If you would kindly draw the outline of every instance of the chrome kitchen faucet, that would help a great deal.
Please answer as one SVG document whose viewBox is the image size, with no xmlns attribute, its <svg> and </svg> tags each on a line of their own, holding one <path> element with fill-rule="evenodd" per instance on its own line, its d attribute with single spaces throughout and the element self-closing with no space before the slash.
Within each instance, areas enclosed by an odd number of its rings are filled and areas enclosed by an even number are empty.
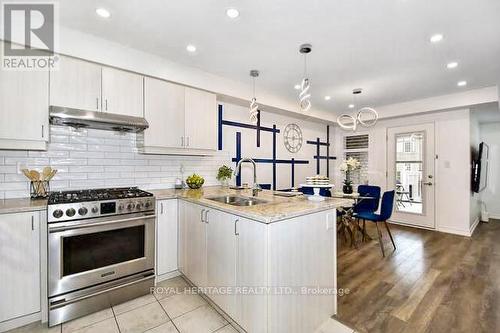
<svg viewBox="0 0 500 333">
<path fill-rule="evenodd" d="M 256 168 L 256 164 L 254 160 L 250 158 L 243 158 L 238 162 L 234 172 L 234 176 L 238 176 L 241 170 L 241 164 L 245 162 L 248 162 L 253 164 L 253 181 L 254 183 L 252 189 L 252 196 L 256 197 L 257 196 L 259 191 L 262 191 L 262 189 L 258 183 L 257 184 Z"/>
</svg>

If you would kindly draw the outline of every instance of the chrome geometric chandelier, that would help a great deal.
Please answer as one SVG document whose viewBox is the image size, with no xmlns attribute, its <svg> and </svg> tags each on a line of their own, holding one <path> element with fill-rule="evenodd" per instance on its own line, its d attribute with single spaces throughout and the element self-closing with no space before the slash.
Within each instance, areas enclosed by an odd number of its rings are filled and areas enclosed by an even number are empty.
<svg viewBox="0 0 500 333">
<path fill-rule="evenodd" d="M 259 76 L 259 71 L 257 70 L 250 70 L 250 75 L 253 79 L 253 97 L 251 100 L 249 108 L 250 116 L 250 121 L 253 123 L 257 123 L 258 114 L 258 110 L 259 106 L 256 99 L 255 94 L 255 78 Z"/>
<path fill-rule="evenodd" d="M 299 98 L 299 102 L 300 108 L 302 112 L 307 112 L 311 108 L 311 104 L 310 97 L 311 99 L 310 88 L 310 82 L 307 76 L 307 54 L 312 51 L 312 44 L 302 44 L 299 49 L 299 53 L 304 54 L 304 72 L 302 81 L 300 87 Z"/>
<path fill-rule="evenodd" d="M 378 118 L 378 114 L 376 110 L 370 107 L 361 107 L 357 112 L 356 117 L 348 114 L 342 114 L 337 117 L 337 122 L 340 127 L 346 130 L 357 131 L 358 123 L 365 128 L 373 126 L 377 123 Z M 353 99 L 355 99 L 356 95 L 360 95 L 363 89 L 359 88 L 353 90 Z"/>
</svg>

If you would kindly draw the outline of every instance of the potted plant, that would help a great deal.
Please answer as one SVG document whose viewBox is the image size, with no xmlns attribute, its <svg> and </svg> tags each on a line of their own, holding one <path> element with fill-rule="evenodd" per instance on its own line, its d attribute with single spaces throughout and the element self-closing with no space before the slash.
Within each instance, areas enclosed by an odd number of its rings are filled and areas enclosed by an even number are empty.
<svg viewBox="0 0 500 333">
<path fill-rule="evenodd" d="M 222 186 L 225 187 L 229 187 L 229 180 L 232 178 L 233 170 L 229 167 L 225 165 L 223 165 L 218 169 L 218 173 L 216 178 L 220 181 Z"/>
<path fill-rule="evenodd" d="M 350 179 L 350 175 L 352 171 L 359 169 L 360 165 L 361 165 L 359 161 L 354 158 L 350 157 L 346 160 L 344 160 L 340 166 L 340 170 L 345 173 L 345 176 L 343 188 L 343 193 L 348 194 L 353 194 L 352 180 Z"/>
</svg>

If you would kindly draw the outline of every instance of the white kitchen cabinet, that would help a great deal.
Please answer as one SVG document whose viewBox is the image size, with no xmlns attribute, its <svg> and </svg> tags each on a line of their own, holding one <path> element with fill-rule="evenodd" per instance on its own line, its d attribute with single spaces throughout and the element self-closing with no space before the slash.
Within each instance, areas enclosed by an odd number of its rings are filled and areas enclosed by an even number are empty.
<svg viewBox="0 0 500 333">
<path fill-rule="evenodd" d="M 236 223 L 235 229 L 237 234 L 238 251 L 237 268 L 237 285 L 241 287 L 255 288 L 256 289 L 267 286 L 267 238 L 266 225 L 243 218 L 239 218 Z M 238 295 L 239 313 L 235 318 L 244 329 L 248 332 L 267 332 L 267 321 L 262 319 L 267 317 L 267 302 L 268 298 L 265 293 L 247 294 L 242 294 Z"/>
<path fill-rule="evenodd" d="M 152 78 L 146 77 L 144 83 L 144 116 L 149 124 L 149 128 L 144 131 L 144 146 L 151 147 L 180 148 L 184 148 L 184 110 L 185 94 L 183 86 Z"/>
<path fill-rule="evenodd" d="M 171 199 L 169 200 L 161 200 L 157 201 L 156 210 L 157 219 L 156 232 L 156 274 L 159 276 L 178 270 L 178 220 L 177 199 Z"/>
<path fill-rule="evenodd" d="M 102 67 L 102 111 L 129 116 L 143 117 L 143 76 L 125 71 L 109 67 Z"/>
<path fill-rule="evenodd" d="M 57 68 L 50 73 L 50 105 L 93 111 L 101 111 L 101 72 L 102 66 L 94 63 L 64 56 L 60 56 L 58 63 Z"/>
<path fill-rule="evenodd" d="M 207 239 L 205 217 L 206 208 L 195 204 L 183 203 L 183 215 L 185 228 L 184 249 L 185 253 L 184 272 L 188 279 L 192 281 L 196 285 L 202 287 L 207 285 Z"/>
<path fill-rule="evenodd" d="M 235 287 L 230 294 L 207 293 L 206 295 L 246 331 L 259 333 L 266 332 L 292 332 L 296 333 L 316 331 L 322 323 L 336 313 L 336 214 L 334 209 L 296 217 L 268 224 L 259 222 L 180 200 L 185 211 L 181 215 L 181 243 L 180 248 L 185 250 L 181 256 L 186 264 L 182 272 L 197 286 L 222 287 Z M 304 290 L 305 287 L 322 289 Z"/>
<path fill-rule="evenodd" d="M 216 210 L 209 209 L 206 214 L 207 232 L 207 284 L 211 287 L 229 288 L 226 290 L 220 290 L 209 295 L 214 302 L 229 315 L 236 319 L 239 317 L 239 309 L 237 305 L 237 298 L 233 290 L 237 285 L 237 277 L 236 273 L 237 267 L 237 237 L 235 227 L 235 221 L 238 219 L 233 216 Z"/>
<path fill-rule="evenodd" d="M 39 212 L 30 212 L 26 213 L 4 214 L 0 215 L 0 292 L 1 297 L 0 306 L 0 323 L 15 318 L 39 312 L 41 308 L 41 290 L 40 279 L 41 275 L 40 246 L 40 223 Z"/>
<path fill-rule="evenodd" d="M 185 126 L 186 148 L 196 149 L 217 150 L 217 116 L 216 95 L 211 93 L 191 88 L 185 88 Z"/>
<path fill-rule="evenodd" d="M 1 70 L 0 76 L 0 149 L 21 149 L 44 150 L 49 137 L 48 112 L 49 103 L 48 98 L 48 90 L 49 76 L 48 72 L 36 71 L 7 71 Z"/>
</svg>

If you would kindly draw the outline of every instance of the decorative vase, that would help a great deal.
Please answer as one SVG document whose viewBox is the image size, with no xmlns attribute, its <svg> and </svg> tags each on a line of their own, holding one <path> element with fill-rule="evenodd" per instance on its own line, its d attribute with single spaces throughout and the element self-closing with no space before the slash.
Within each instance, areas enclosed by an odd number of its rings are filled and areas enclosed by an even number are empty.
<svg viewBox="0 0 500 333">
<path fill-rule="evenodd" d="M 224 179 L 219 182 L 221 182 L 221 186 L 224 188 L 228 188 L 229 186 L 229 179 Z"/>
<path fill-rule="evenodd" d="M 350 185 L 344 184 L 343 187 L 343 193 L 346 194 L 351 194 L 353 193 L 353 189 L 352 185 Z"/>
</svg>

